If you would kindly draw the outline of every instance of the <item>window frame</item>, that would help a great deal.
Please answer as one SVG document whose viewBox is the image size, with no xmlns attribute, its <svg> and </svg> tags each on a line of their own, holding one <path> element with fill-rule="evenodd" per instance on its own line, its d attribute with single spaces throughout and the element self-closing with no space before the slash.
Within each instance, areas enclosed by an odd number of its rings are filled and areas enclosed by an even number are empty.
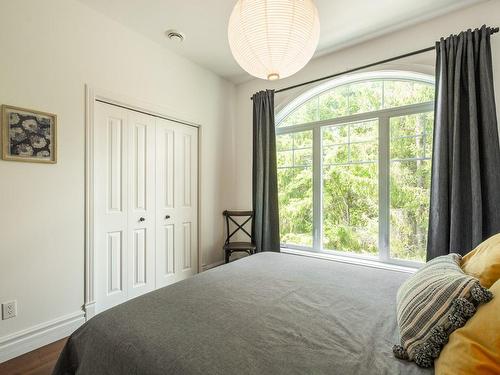
<svg viewBox="0 0 500 375">
<path fill-rule="evenodd" d="M 353 258 L 363 259 L 396 265 L 417 268 L 422 266 L 423 262 L 393 258 L 390 255 L 390 122 L 391 118 L 413 115 L 421 113 L 434 112 L 434 101 L 420 103 L 390 108 L 301 124 L 283 127 L 276 126 L 276 136 L 305 131 L 312 131 L 312 148 L 313 156 L 312 160 L 313 214 L 313 220 L 312 247 L 297 245 L 286 243 L 281 243 L 281 247 L 291 249 L 323 254 L 330 254 Z M 342 251 L 323 249 L 323 217 L 322 213 L 323 199 L 323 175 L 322 154 L 323 150 L 321 128 L 337 125 L 378 119 L 378 161 L 379 217 L 378 256 L 373 256 Z M 401 74 L 406 72 L 400 72 L 396 75 L 388 76 L 382 76 L 376 72 L 368 72 L 371 74 L 360 74 L 348 82 L 344 78 L 339 85 L 331 82 L 323 84 L 321 90 L 316 88 L 298 97 L 302 99 L 299 105 L 297 99 L 289 103 L 277 116 L 281 121 L 301 104 L 325 91 L 335 87 L 357 81 L 362 81 L 370 79 L 402 79 L 422 82 L 434 85 L 433 77 L 421 74 L 411 74 L 412 79 L 408 79 L 409 74 Z M 310 95 L 311 91 L 315 95 Z"/>
</svg>

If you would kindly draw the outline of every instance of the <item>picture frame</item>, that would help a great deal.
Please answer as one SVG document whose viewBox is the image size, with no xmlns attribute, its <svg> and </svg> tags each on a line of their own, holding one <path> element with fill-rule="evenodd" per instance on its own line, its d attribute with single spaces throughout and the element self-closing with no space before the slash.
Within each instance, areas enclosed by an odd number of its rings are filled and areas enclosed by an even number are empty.
<svg viewBox="0 0 500 375">
<path fill-rule="evenodd" d="M 55 114 L 34 110 L 8 105 L 2 105 L 1 110 L 2 158 L 3 160 L 10 161 L 33 162 L 38 163 L 48 163 L 52 164 L 57 163 L 57 117 Z"/>
</svg>

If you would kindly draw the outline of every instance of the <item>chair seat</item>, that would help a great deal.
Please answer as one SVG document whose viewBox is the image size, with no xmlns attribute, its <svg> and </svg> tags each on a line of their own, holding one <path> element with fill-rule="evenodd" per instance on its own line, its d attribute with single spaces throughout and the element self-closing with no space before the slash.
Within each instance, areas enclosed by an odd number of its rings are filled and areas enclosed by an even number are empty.
<svg viewBox="0 0 500 375">
<path fill-rule="evenodd" d="M 231 242 L 224 245 L 224 250 L 229 250 L 233 251 L 240 250 L 255 250 L 256 248 L 255 244 L 254 244 L 250 242 Z"/>
</svg>

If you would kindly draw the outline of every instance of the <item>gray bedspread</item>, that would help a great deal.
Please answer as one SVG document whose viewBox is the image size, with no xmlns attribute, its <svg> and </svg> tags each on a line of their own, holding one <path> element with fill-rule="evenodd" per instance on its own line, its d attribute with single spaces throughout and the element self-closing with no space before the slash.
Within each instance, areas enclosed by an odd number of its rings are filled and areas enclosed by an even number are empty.
<svg viewBox="0 0 500 375">
<path fill-rule="evenodd" d="M 71 335 L 57 363 L 54 374 L 108 375 L 143 374 L 362 374 L 431 374 L 432 370 L 419 369 L 415 364 L 394 359 L 391 348 L 398 340 L 395 312 L 395 300 L 398 287 L 409 275 L 404 273 L 278 253 L 260 253 L 202 273 L 192 278 L 141 296 L 95 316 Z"/>
</svg>

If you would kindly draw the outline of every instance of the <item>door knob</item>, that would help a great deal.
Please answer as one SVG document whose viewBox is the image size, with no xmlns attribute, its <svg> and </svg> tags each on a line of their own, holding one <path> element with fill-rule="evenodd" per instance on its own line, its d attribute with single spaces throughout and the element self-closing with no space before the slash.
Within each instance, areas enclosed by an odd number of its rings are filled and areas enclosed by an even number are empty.
<svg viewBox="0 0 500 375">
<path fill-rule="evenodd" d="M 146 221 L 145 220 L 145 218 L 144 217 L 140 217 L 139 221 L 142 222 Z"/>
<path fill-rule="evenodd" d="M 169 219 L 170 217 L 170 215 L 166 215 L 165 218 L 165 219 Z"/>
</svg>

